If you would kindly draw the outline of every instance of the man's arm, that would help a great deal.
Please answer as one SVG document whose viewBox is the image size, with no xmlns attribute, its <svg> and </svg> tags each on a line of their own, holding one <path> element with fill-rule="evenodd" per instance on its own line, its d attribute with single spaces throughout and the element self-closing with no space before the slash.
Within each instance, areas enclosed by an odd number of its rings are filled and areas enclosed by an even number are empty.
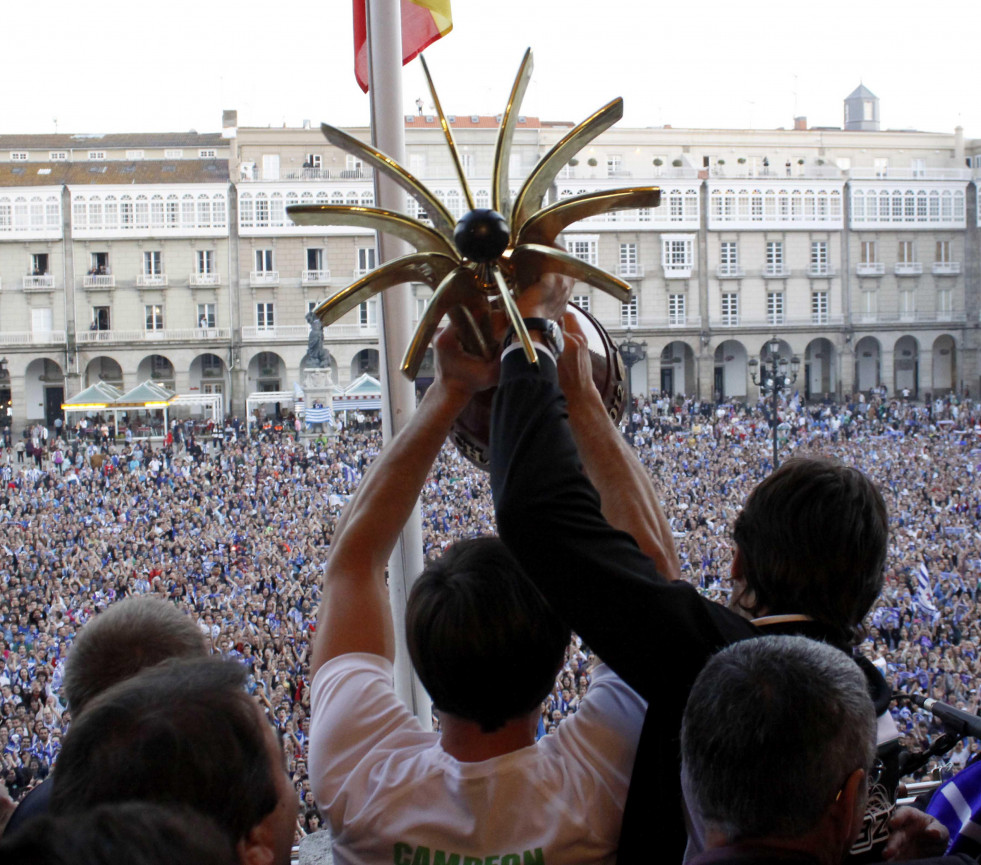
<svg viewBox="0 0 981 865">
<path fill-rule="evenodd" d="M 558 380 L 567 401 L 570 427 L 585 473 L 600 495 L 602 513 L 612 526 L 628 533 L 636 540 L 642 551 L 652 558 L 659 573 L 671 581 L 680 579 L 680 567 L 670 527 L 662 509 L 650 475 L 614 424 L 593 381 L 591 364 L 587 342 L 575 315 L 568 313 L 564 315 L 565 348 L 558 361 Z"/>
<path fill-rule="evenodd" d="M 312 652 L 310 674 L 314 675 L 325 662 L 344 653 L 366 652 L 394 660 L 394 632 L 384 571 L 401 530 L 417 500 L 430 469 L 457 416 L 477 391 L 496 383 L 497 367 L 465 354 L 460 347 L 454 329 L 448 328 L 435 340 L 437 377 L 404 429 L 385 448 L 369 469 L 341 518 L 331 544 Z"/>
</svg>

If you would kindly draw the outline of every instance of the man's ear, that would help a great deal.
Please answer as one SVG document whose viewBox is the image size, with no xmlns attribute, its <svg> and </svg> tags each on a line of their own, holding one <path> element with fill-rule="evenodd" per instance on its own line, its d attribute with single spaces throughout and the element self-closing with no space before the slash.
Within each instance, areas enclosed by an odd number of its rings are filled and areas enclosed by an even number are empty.
<svg viewBox="0 0 981 865">
<path fill-rule="evenodd" d="M 866 773 L 864 769 L 856 769 L 847 778 L 837 799 L 830 805 L 826 813 L 827 831 L 834 833 L 836 844 L 844 854 L 852 845 L 862 828 L 867 798 Z"/>
<path fill-rule="evenodd" d="M 274 843 L 272 827 L 270 821 L 271 814 L 250 829 L 246 836 L 238 841 L 236 845 L 237 858 L 240 865 L 273 865 L 274 859 Z"/>
</svg>

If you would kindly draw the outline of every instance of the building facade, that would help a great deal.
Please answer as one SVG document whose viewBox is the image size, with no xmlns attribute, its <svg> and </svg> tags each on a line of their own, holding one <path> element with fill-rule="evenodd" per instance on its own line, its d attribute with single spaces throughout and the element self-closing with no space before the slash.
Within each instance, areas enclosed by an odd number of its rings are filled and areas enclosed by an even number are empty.
<svg viewBox="0 0 981 865">
<path fill-rule="evenodd" d="M 551 192 L 552 200 L 605 189 L 655 184 L 662 189 L 661 207 L 597 216 L 571 226 L 560 238 L 570 252 L 627 280 L 635 290 L 628 304 L 581 284 L 574 298 L 600 321 L 618 344 L 630 340 L 644 356 L 632 367 L 632 391 L 696 394 L 705 399 L 756 399 L 749 363 L 775 335 L 782 356 L 801 358 L 800 391 L 813 400 L 878 387 L 919 398 L 954 391 L 978 394 L 981 269 L 979 250 L 981 141 L 965 141 L 959 129 L 950 134 L 879 130 L 876 98 L 862 86 L 846 100 L 845 129 L 809 128 L 801 117 L 787 130 L 610 129 L 564 167 Z M 0 136 L 0 348 L 5 359 L 0 386 L 15 425 L 53 418 L 62 400 L 101 378 L 126 389 L 150 377 L 182 393 L 221 393 L 228 413 L 243 414 L 250 393 L 291 389 L 306 349 L 308 310 L 377 265 L 374 235 L 359 227 L 295 227 L 284 213 L 290 203 L 373 203 L 372 170 L 326 142 L 317 128 L 238 128 L 235 112 L 226 112 L 220 134 Z M 406 116 L 406 165 L 459 217 L 466 205 L 437 117 Z M 378 300 L 374 298 L 325 330 L 335 382 L 346 385 L 365 372 L 378 374 Z M 473 116 L 450 118 L 463 166 L 477 206 L 488 206 L 498 118 Z M 523 116 L 517 125 L 509 169 L 514 188 L 570 127 Z M 425 286 L 412 286 L 417 319 L 431 292 Z M 405 212 L 425 218 L 409 198 Z M 367 141 L 367 128 L 349 132 Z"/>
</svg>

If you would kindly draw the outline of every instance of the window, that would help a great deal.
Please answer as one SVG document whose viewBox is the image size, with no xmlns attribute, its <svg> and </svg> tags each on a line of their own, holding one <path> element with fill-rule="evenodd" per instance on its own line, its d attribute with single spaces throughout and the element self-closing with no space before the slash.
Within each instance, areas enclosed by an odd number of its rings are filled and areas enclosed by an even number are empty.
<svg viewBox="0 0 981 865">
<path fill-rule="evenodd" d="M 593 266 L 597 265 L 597 250 L 598 242 L 595 238 L 569 238 L 568 247 L 568 253 Z"/>
<path fill-rule="evenodd" d="M 904 240 L 898 242 L 897 259 L 898 263 L 908 264 L 916 262 L 915 255 L 914 244 L 912 240 Z"/>
<path fill-rule="evenodd" d="M 35 253 L 31 255 L 31 275 L 36 276 L 42 276 L 49 274 L 49 257 L 48 253 Z"/>
<path fill-rule="evenodd" d="M 662 236 L 662 264 L 667 278 L 690 278 L 693 267 L 693 235 L 677 235 L 675 236 Z"/>
<path fill-rule="evenodd" d="M 585 312 L 590 312 L 590 305 L 591 297 L 587 294 L 582 295 L 575 295 L 571 297 L 572 302 Z"/>
<path fill-rule="evenodd" d="M 637 243 L 621 243 L 619 246 L 619 275 L 628 277 L 633 276 L 640 276 L 638 261 Z"/>
<path fill-rule="evenodd" d="M 216 149 L 200 149 L 199 152 L 199 158 L 206 159 L 212 159 L 216 158 L 217 154 Z"/>
<path fill-rule="evenodd" d="M 92 308 L 92 321 L 90 327 L 91 330 L 100 331 L 110 331 L 110 307 L 106 306 L 97 306 Z"/>
<path fill-rule="evenodd" d="M 321 271 L 324 269 L 323 264 L 323 254 L 324 250 L 321 248 L 306 248 L 306 264 L 307 270 L 314 271 Z"/>
<path fill-rule="evenodd" d="M 468 178 L 474 177 L 475 167 L 475 161 L 474 154 L 465 152 L 460 154 L 460 159 L 464 174 Z"/>
<path fill-rule="evenodd" d="M 377 316 L 378 304 L 377 300 L 373 299 L 361 303 L 359 306 L 359 325 L 363 328 L 373 328 L 377 327 Z"/>
<path fill-rule="evenodd" d="M 609 154 L 607 157 L 607 175 L 610 177 L 614 177 L 621 176 L 622 170 L 622 155 L 618 154 Z"/>
<path fill-rule="evenodd" d="M 183 155 L 182 149 L 166 149 L 164 152 L 164 159 L 181 159 Z"/>
<path fill-rule="evenodd" d="M 811 246 L 810 269 L 810 275 L 827 275 L 830 273 L 828 253 L 828 241 L 812 241 Z"/>
<path fill-rule="evenodd" d="M 886 157 L 876 157 L 873 161 L 875 176 L 881 178 L 887 176 L 888 172 L 889 159 Z M 869 116 L 865 119 L 871 119 Z"/>
<path fill-rule="evenodd" d="M 948 319 L 952 316 L 953 308 L 953 294 L 951 289 L 947 288 L 939 288 L 936 293 L 936 308 L 938 319 Z"/>
<path fill-rule="evenodd" d="M 862 317 L 867 321 L 875 321 L 877 316 L 878 298 L 878 291 L 874 290 L 861 291 L 862 299 L 862 310 L 861 308 Z"/>
<path fill-rule="evenodd" d="M 873 264 L 877 262 L 877 246 L 875 241 L 862 241 L 860 244 L 860 258 L 859 260 L 861 264 Z"/>
<path fill-rule="evenodd" d="M 163 274 L 162 265 L 162 255 L 160 251 L 143 251 L 143 275 L 148 276 L 159 276 Z"/>
<path fill-rule="evenodd" d="M 899 304 L 899 315 L 901 319 L 911 319 L 915 318 L 916 310 L 916 295 L 915 291 L 909 290 L 900 290 L 898 294 Z"/>
<path fill-rule="evenodd" d="M 106 156 L 105 151 L 88 151 L 88 160 L 105 160 Z"/>
<path fill-rule="evenodd" d="M 144 160 L 144 150 L 126 150 L 126 158 L 133 160 Z"/>
<path fill-rule="evenodd" d="M 197 250 L 195 257 L 196 274 L 201 275 L 212 275 L 215 271 L 215 258 L 213 250 Z"/>
<path fill-rule="evenodd" d="M 951 253 L 951 241 L 936 241 L 936 254 L 935 261 L 939 264 L 949 264 L 952 262 Z"/>
<path fill-rule="evenodd" d="M 784 303 L 785 297 L 783 292 L 779 291 L 767 292 L 767 323 L 771 325 L 781 325 L 785 322 Z"/>
<path fill-rule="evenodd" d="M 738 258 L 738 249 L 736 241 L 722 241 L 720 247 L 720 276 L 734 276 L 739 275 Z"/>
<path fill-rule="evenodd" d="M 621 304 L 621 326 L 626 327 L 633 327 L 638 325 L 639 318 L 638 313 L 638 298 L 635 293 L 628 301 Z"/>
<path fill-rule="evenodd" d="M 163 330 L 163 310 L 162 305 L 157 304 L 145 305 L 145 326 L 147 331 L 158 331 Z"/>
<path fill-rule="evenodd" d="M 739 295 L 735 292 L 724 292 L 721 296 L 721 324 L 724 326 L 734 326 L 739 324 Z"/>
<path fill-rule="evenodd" d="M 31 332 L 35 335 L 40 335 L 49 336 L 53 325 L 53 316 L 51 308 L 41 308 L 35 307 L 31 309 Z"/>
<path fill-rule="evenodd" d="M 28 161 L 28 152 L 24 151 L 14 151 L 10 153 L 10 161 Z"/>
<path fill-rule="evenodd" d="M 256 303 L 256 326 L 258 331 L 265 331 L 273 329 L 275 325 L 275 311 L 274 304 L 270 302 Z"/>
<path fill-rule="evenodd" d="M 90 259 L 91 263 L 90 271 L 90 275 L 106 275 L 110 273 L 109 260 L 108 252 L 93 252 Z"/>
<path fill-rule="evenodd" d="M 669 326 L 682 326 L 686 324 L 686 294 L 670 294 L 668 297 L 668 322 Z"/>
<path fill-rule="evenodd" d="M 765 275 L 772 276 L 781 276 L 785 274 L 784 261 L 784 249 L 782 241 L 768 241 L 766 244 L 766 252 Z"/>
<path fill-rule="evenodd" d="M 358 249 L 358 263 L 357 270 L 359 275 L 363 275 L 376 268 L 376 251 L 374 247 L 362 247 Z"/>
<path fill-rule="evenodd" d="M 419 152 L 414 152 L 409 154 L 409 170 L 411 174 L 418 178 L 424 175 L 426 167 L 426 157 L 425 153 Z M 461 159 L 465 156 L 469 156 L 469 154 L 461 154 Z M 466 171 L 466 160 L 464 160 L 464 166 Z"/>
<path fill-rule="evenodd" d="M 257 249 L 255 252 L 255 269 L 257 273 L 262 274 L 274 272 L 274 250 L 270 249 Z"/>
<path fill-rule="evenodd" d="M 197 306 L 197 323 L 200 328 L 214 328 L 216 325 L 216 305 L 213 303 L 199 303 Z"/>
<path fill-rule="evenodd" d="M 811 303 L 812 323 L 817 324 L 828 324 L 829 320 L 828 313 L 828 291 L 817 291 L 812 293 Z"/>
<path fill-rule="evenodd" d="M 49 153 L 49 161 L 67 161 L 68 155 L 66 151 L 53 151 Z"/>
</svg>

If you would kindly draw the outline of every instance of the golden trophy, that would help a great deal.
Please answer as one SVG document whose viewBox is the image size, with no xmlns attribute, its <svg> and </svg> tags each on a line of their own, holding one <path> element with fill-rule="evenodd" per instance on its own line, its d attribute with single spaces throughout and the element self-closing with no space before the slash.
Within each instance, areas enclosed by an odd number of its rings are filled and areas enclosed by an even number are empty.
<svg viewBox="0 0 981 865">
<path fill-rule="evenodd" d="M 356 225 L 392 234 L 413 246 L 416 252 L 389 261 L 321 303 L 314 311 L 325 327 L 387 287 L 410 282 L 426 283 L 434 292 L 405 352 L 400 369 L 409 379 L 415 379 L 428 346 L 444 316 L 449 316 L 461 330 L 464 349 L 488 358 L 500 349 L 491 331 L 491 313 L 501 308 L 513 325 L 530 362 L 538 361 L 514 299 L 545 272 L 557 272 L 605 291 L 624 303 L 630 299 L 631 287 L 618 278 L 553 246 L 558 235 L 572 223 L 606 212 L 659 206 L 660 190 L 656 187 L 636 187 L 595 192 L 567 198 L 543 208 L 545 197 L 563 166 L 580 150 L 623 116 L 622 98 L 614 99 L 571 130 L 540 160 L 511 201 L 508 168 L 515 125 L 533 67 L 532 51 L 526 51 L 501 118 L 493 161 L 491 209 L 477 209 L 453 137 L 424 58 L 419 56 L 469 212 L 458 222 L 436 196 L 402 166 L 382 152 L 325 123 L 320 127 L 329 142 L 392 179 L 420 205 L 431 225 L 399 212 L 358 205 L 295 205 L 287 207 L 288 216 L 298 225 Z M 575 309 L 589 341 L 594 380 L 614 421 L 618 421 L 624 408 L 623 363 L 605 330 L 586 311 Z M 491 392 L 475 397 L 454 428 L 454 441 L 464 455 L 477 465 L 487 468 Z"/>
</svg>

